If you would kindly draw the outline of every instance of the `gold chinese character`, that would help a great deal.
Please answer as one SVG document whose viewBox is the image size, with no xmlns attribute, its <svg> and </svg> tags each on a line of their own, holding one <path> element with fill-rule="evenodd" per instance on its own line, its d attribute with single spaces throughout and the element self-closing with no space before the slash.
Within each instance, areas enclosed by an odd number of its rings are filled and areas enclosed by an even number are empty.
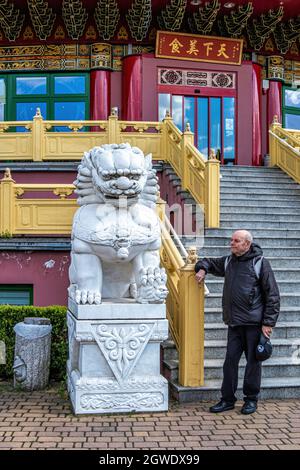
<svg viewBox="0 0 300 470">
<path fill-rule="evenodd" d="M 222 43 L 218 52 L 217 57 L 223 56 L 228 59 L 230 57 L 226 54 L 225 50 L 226 52 L 226 44 L 224 43 Z"/>
<path fill-rule="evenodd" d="M 171 53 L 180 53 L 180 47 L 184 47 L 183 46 L 176 37 L 175 39 L 168 45 L 172 47 Z"/>
<path fill-rule="evenodd" d="M 197 53 L 200 51 L 196 48 L 197 44 L 197 40 L 190 40 L 190 47 L 188 51 L 187 52 L 188 54 L 192 54 L 197 55 Z"/>
<path fill-rule="evenodd" d="M 209 56 L 209 52 L 212 51 L 213 42 L 210 42 L 202 44 L 206 47 L 206 55 Z"/>
</svg>

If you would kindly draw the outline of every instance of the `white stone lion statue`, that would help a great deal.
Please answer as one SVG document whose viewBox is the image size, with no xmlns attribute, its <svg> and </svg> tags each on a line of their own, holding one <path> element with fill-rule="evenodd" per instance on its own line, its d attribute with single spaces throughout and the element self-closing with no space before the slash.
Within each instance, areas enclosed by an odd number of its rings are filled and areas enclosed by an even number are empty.
<svg viewBox="0 0 300 470">
<path fill-rule="evenodd" d="M 158 189 L 156 173 L 152 168 L 151 155 L 144 156 L 141 149 L 124 144 L 112 144 L 95 147 L 85 154 L 78 168 L 78 174 L 75 183 L 79 207 L 73 219 L 69 296 L 78 304 L 100 304 L 103 298 L 112 299 L 132 298 L 141 303 L 162 303 L 167 295 L 165 270 L 160 267 L 159 250 L 161 242 L 160 222 L 155 210 Z"/>
</svg>

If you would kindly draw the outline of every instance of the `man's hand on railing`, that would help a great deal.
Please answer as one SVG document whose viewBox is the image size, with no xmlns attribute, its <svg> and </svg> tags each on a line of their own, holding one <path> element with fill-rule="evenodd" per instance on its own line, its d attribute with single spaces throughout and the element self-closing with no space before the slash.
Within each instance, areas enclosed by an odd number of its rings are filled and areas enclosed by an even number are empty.
<svg viewBox="0 0 300 470">
<path fill-rule="evenodd" d="M 206 274 L 205 270 L 201 269 L 196 273 L 195 277 L 197 282 L 200 283 L 203 281 L 206 275 Z"/>
</svg>

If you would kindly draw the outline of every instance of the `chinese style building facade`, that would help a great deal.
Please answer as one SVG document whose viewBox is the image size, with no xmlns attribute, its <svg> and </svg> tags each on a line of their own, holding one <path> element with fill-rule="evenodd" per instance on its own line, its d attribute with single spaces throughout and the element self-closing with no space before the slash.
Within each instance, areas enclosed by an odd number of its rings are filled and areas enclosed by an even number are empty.
<svg viewBox="0 0 300 470">
<path fill-rule="evenodd" d="M 177 127 L 183 133 L 188 123 L 193 135 L 193 144 L 206 160 L 212 152 L 223 165 L 261 166 L 269 151 L 268 130 L 275 114 L 284 127 L 295 128 L 300 127 L 300 60 L 300 6 L 297 0 L 276 0 L 227 2 L 223 0 L 121 0 L 1 0 L 0 5 L 0 108 L 1 134 L 10 137 L 5 127 L 5 122 L 32 121 L 38 108 L 45 121 L 75 120 L 82 121 L 107 121 L 113 109 L 123 121 L 162 121 L 168 111 Z M 27 232 L 11 238 L 1 234 L 0 303 L 33 304 L 37 305 L 66 304 L 70 241 L 65 232 L 58 236 L 53 232 L 37 234 L 34 230 L 31 239 Z M 0 178 L 4 179 L 5 168 L 9 167 L 15 184 L 71 184 L 75 178 L 78 158 L 64 160 L 57 149 L 57 161 L 27 161 L 25 157 L 15 161 L 13 150 L 0 158 Z M 74 130 L 56 122 L 51 131 L 65 133 Z M 14 130 L 25 138 L 29 128 L 15 125 Z"/>
</svg>

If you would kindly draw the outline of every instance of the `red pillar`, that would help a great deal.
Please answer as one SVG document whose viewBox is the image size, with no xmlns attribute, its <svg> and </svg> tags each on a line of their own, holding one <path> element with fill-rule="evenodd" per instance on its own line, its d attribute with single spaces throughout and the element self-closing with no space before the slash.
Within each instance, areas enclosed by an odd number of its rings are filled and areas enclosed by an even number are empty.
<svg viewBox="0 0 300 470">
<path fill-rule="evenodd" d="M 131 55 L 123 58 L 122 77 L 122 118 L 125 120 L 131 120 L 138 121 L 142 120 L 142 59 L 141 55 Z"/>
<path fill-rule="evenodd" d="M 92 70 L 90 76 L 90 120 L 107 120 L 110 113 L 111 77 L 111 72 L 107 70 Z"/>
<path fill-rule="evenodd" d="M 282 87 L 282 83 L 278 81 L 274 81 L 270 80 L 269 82 L 268 97 L 268 127 L 270 126 L 272 122 L 275 115 L 277 115 L 278 119 L 278 120 L 281 124 L 282 120 L 282 103 L 281 99 Z"/>
<path fill-rule="evenodd" d="M 260 101 L 261 95 L 261 67 L 257 64 L 253 64 L 252 73 L 252 94 L 253 98 L 252 105 L 252 165 L 257 166 L 261 165 L 262 161 L 262 141 L 261 118 L 261 105 Z"/>
</svg>

